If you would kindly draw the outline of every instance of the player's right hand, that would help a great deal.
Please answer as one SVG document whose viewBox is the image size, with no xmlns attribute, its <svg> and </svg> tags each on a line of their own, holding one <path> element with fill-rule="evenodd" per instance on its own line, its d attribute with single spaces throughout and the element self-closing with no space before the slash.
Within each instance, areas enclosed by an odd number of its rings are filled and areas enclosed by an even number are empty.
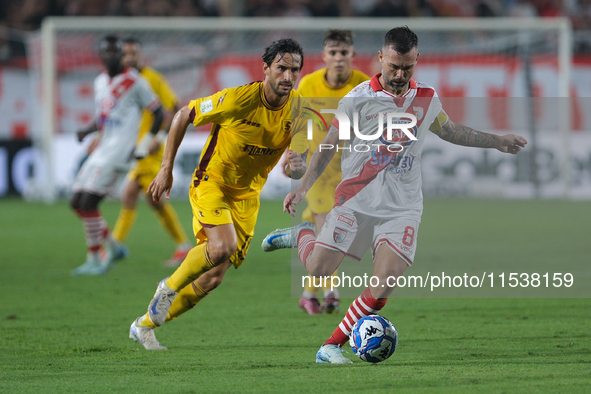
<svg viewBox="0 0 591 394">
<path fill-rule="evenodd" d="M 292 192 L 291 192 L 285 197 L 283 205 L 283 211 L 289 213 L 293 217 L 295 217 L 296 209 L 293 207 L 300 202 L 305 198 L 306 193 L 299 188 Z"/>
<path fill-rule="evenodd" d="M 173 179 L 172 172 L 161 169 L 154 180 L 150 184 L 147 190 L 147 194 L 151 194 L 154 201 L 159 202 L 163 193 L 165 193 L 166 200 L 170 198 L 170 191 L 173 183 Z"/>
</svg>

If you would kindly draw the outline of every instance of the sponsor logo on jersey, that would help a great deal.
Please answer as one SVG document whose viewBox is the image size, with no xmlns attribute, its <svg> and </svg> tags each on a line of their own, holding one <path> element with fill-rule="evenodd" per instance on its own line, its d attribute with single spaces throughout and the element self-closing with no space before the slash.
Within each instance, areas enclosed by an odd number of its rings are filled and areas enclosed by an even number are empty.
<svg viewBox="0 0 591 394">
<path fill-rule="evenodd" d="M 242 151 L 247 153 L 249 155 L 256 156 L 269 155 L 273 155 L 283 150 L 280 148 L 274 149 L 270 148 L 266 148 L 253 145 L 245 145 L 242 149 Z"/>
<path fill-rule="evenodd" d="M 212 111 L 213 109 L 213 104 L 211 99 L 201 102 L 200 106 L 200 110 L 202 114 L 205 114 Z"/>
<path fill-rule="evenodd" d="M 404 245 L 397 242 L 393 242 L 393 243 L 398 250 L 404 252 L 405 252 L 409 255 L 412 256 L 413 252 L 412 249 Z"/>
<path fill-rule="evenodd" d="M 388 125 L 384 124 L 383 132 L 379 139 L 380 142 L 385 145 L 398 145 L 406 147 L 410 145 L 416 138 L 418 131 L 418 129 L 414 121 L 415 125 L 410 128 L 404 129 L 406 130 L 393 128 L 389 134 L 387 130 Z M 402 125 L 411 124 L 411 121 L 403 119 L 393 120 L 391 124 L 398 124 Z"/>
<path fill-rule="evenodd" d="M 240 124 L 243 124 L 255 127 L 261 127 L 261 124 L 259 123 L 254 122 L 244 119 L 243 118 L 240 122 Z"/>
<path fill-rule="evenodd" d="M 343 215 L 339 215 L 337 219 L 337 220 L 342 222 L 348 225 L 348 226 L 353 227 L 354 223 L 354 220 L 350 218 Z"/>
<path fill-rule="evenodd" d="M 335 243 L 340 243 L 344 241 L 348 233 L 348 231 L 338 227 L 335 227 L 333 234 L 333 239 Z"/>
<path fill-rule="evenodd" d="M 220 209 L 216 209 L 211 211 L 214 216 L 217 217 L 221 216 L 222 212 Z"/>
</svg>

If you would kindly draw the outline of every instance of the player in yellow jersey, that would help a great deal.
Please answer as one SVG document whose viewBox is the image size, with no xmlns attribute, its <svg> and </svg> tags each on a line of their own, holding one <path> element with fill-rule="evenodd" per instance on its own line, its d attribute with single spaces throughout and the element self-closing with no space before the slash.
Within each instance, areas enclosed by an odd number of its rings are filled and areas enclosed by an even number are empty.
<svg viewBox="0 0 591 394">
<path fill-rule="evenodd" d="M 370 79 L 367 75 L 351 67 L 355 56 L 352 30 L 328 30 L 324 36 L 322 57 L 327 67 L 318 70 L 303 77 L 300 82 L 297 89 L 302 96 L 309 97 L 313 106 L 320 108 L 337 108 L 339 100 L 360 83 Z M 303 213 L 302 220 L 307 220 L 313 222 L 317 229 L 321 228 L 334 203 L 334 192 L 341 179 L 341 152 L 338 152 L 321 176 L 308 193 L 306 197 L 308 206 Z M 312 315 L 324 312 L 329 314 L 338 309 L 339 299 L 338 290 L 331 290 L 330 286 L 324 289 L 324 301 L 321 307 L 317 297 L 320 287 L 309 286 L 313 281 L 306 281 L 307 285 L 299 301 L 299 305 L 303 310 Z M 316 126 L 313 131 L 313 139 L 309 145 L 309 153 L 314 152 L 328 133 Z M 335 116 L 331 114 L 323 114 L 324 118 L 329 126 Z"/>
<path fill-rule="evenodd" d="M 164 192 L 168 198 L 173 181 L 172 172 L 175 155 L 189 124 L 197 126 L 212 123 L 211 132 L 204 148 L 190 188 L 190 197 L 193 213 L 193 226 L 197 244 L 173 274 L 160 282 L 146 314 L 134 320 L 130 328 L 130 338 L 142 343 L 147 350 L 165 350 L 154 337 L 155 328 L 191 309 L 221 283 L 227 270 L 232 266 L 238 268 L 244 261 L 252 238 L 259 208 L 259 195 L 268 175 L 292 140 L 291 129 L 297 130 L 302 127 L 291 123 L 292 99 L 300 96 L 293 88 L 303 64 L 304 57 L 302 48 L 295 40 L 282 39 L 267 47 L 263 56 L 264 81 L 234 88 L 225 89 L 211 96 L 192 101 L 176 113 L 171 126 L 160 171 L 148 189 L 155 201 L 159 201 Z M 306 169 L 301 155 L 292 155 L 290 168 L 293 178 L 301 177 Z M 296 146 L 305 146 L 306 132 L 295 134 L 294 139 L 303 139 Z"/>
<path fill-rule="evenodd" d="M 127 176 L 128 180 L 122 196 L 122 207 L 113 231 L 113 238 L 117 243 L 111 258 L 115 260 L 125 257 L 127 250 L 122 244 L 125 240 L 135 220 L 137 212 L 136 207 L 140 192 L 145 193 L 150 183 L 158 173 L 162 159 L 166 134 L 172 120 L 172 117 L 178 108 L 176 95 L 164 77 L 154 69 L 142 64 L 141 53 L 141 43 L 136 39 L 131 37 L 124 40 L 123 49 L 124 53 L 123 66 L 136 68 L 147 81 L 159 99 L 165 111 L 165 119 L 156 138 L 151 138 L 147 133 L 152 122 L 153 115 L 149 111 L 143 110 L 139 128 L 137 156 L 141 156 Z M 188 238 L 179 221 L 176 212 L 170 204 L 163 201 L 155 201 L 150 194 L 146 194 L 146 200 L 149 206 L 154 209 L 160 222 L 176 244 L 176 249 L 172 257 L 164 264 L 170 266 L 178 266 L 184 259 L 191 248 Z"/>
</svg>

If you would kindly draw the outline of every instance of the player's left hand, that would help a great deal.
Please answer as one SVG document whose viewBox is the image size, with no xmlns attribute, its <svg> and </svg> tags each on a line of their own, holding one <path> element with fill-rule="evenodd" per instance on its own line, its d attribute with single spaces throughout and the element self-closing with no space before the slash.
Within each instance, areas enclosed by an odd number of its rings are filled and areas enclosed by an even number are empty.
<svg viewBox="0 0 591 394">
<path fill-rule="evenodd" d="M 154 201 L 159 202 L 163 193 L 165 193 L 166 200 L 170 198 L 170 192 L 173 182 L 172 171 L 161 169 L 154 180 L 150 184 L 147 190 L 147 194 L 151 194 Z"/>
<path fill-rule="evenodd" d="M 516 154 L 527 144 L 527 140 L 523 137 L 518 135 L 512 134 L 507 134 L 500 137 L 499 146 L 496 148 L 500 151 L 505 153 Z"/>
<path fill-rule="evenodd" d="M 305 198 L 306 192 L 299 188 L 292 192 L 291 192 L 285 197 L 283 205 L 283 211 L 289 213 L 294 218 L 297 211 L 294 207 Z"/>
</svg>

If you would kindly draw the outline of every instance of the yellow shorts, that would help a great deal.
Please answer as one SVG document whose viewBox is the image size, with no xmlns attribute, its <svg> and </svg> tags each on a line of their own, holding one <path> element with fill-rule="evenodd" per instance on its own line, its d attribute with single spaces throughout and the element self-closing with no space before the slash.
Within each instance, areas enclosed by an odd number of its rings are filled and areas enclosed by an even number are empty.
<svg viewBox="0 0 591 394">
<path fill-rule="evenodd" d="M 258 197 L 249 199 L 241 200 L 232 199 L 224 194 L 219 185 L 211 181 L 203 181 L 196 187 L 191 185 L 189 193 L 193 214 L 193 230 L 198 244 L 204 243 L 207 239 L 204 228 L 225 224 L 233 224 L 236 232 L 238 249 L 230 258 L 231 263 L 237 268 L 241 265 L 245 258 L 253 235 L 260 205 Z"/>
<path fill-rule="evenodd" d="M 306 195 L 306 200 L 310 211 L 316 214 L 327 213 L 331 210 L 335 202 L 334 197 L 335 190 L 340 180 L 340 176 L 339 179 L 329 179 L 323 183 L 322 179 L 317 180 L 313 186 Z"/>
<path fill-rule="evenodd" d="M 156 154 L 150 155 L 140 160 L 138 160 L 134 166 L 129 172 L 127 176 L 129 180 L 137 180 L 143 191 L 146 192 L 149 185 L 154 179 L 158 173 L 161 167 L 162 155 Z"/>
</svg>

